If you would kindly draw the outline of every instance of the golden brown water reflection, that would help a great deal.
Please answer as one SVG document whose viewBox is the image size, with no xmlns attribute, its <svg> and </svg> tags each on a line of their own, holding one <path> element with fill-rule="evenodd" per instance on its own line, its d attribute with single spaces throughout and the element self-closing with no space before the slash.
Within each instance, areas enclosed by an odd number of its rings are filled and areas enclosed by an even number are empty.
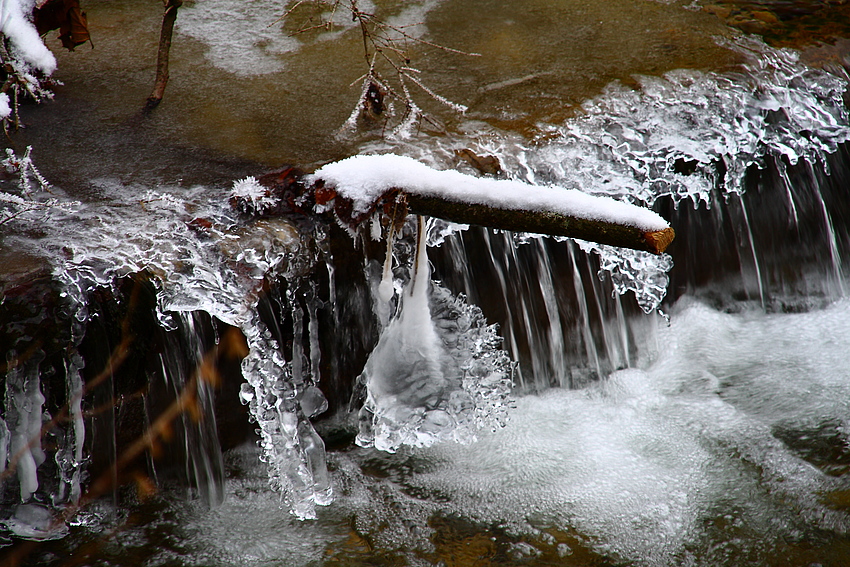
<svg viewBox="0 0 850 567">
<path fill-rule="evenodd" d="M 47 40 L 60 62 L 56 77 L 63 82 L 54 102 L 27 110 L 23 117 L 30 127 L 13 137 L 13 146 L 32 145 L 45 173 L 59 185 L 82 185 L 91 177 L 112 177 L 143 182 L 211 182 L 242 174 L 254 167 L 275 167 L 285 163 L 308 165 L 356 153 L 356 145 L 333 136 L 353 108 L 360 86 L 350 86 L 365 70 L 361 38 L 355 29 L 323 42 L 307 34 L 299 51 L 278 55 L 283 71 L 242 77 L 214 67 L 205 56 L 209 46 L 178 31 L 172 47 L 171 79 L 162 104 L 149 117 L 142 118 L 139 111 L 152 86 L 161 8 L 156 2 L 88 0 L 85 4 L 95 47 L 82 46 L 72 53 L 61 51 L 54 36 Z M 433 8 L 425 19 L 433 42 L 482 55 L 476 58 L 420 46 L 410 50 L 412 65 L 422 70 L 425 83 L 452 100 L 470 106 L 465 118 L 437 105 L 421 92 L 417 100 L 452 128 L 467 117 L 531 135 L 539 122 L 558 122 L 613 80 L 630 82 L 635 74 L 658 74 L 677 68 L 721 69 L 735 63 L 737 56 L 717 45 L 714 39 L 734 32 L 710 13 L 684 9 L 681 3 L 668 4 L 645 0 L 616 0 L 590 3 L 571 0 L 534 0 L 518 4 L 491 0 L 476 1 L 447 0 Z M 378 15 L 395 16 L 404 3 L 378 2 Z M 272 24 L 278 13 L 270 8 L 267 21 Z M 227 41 L 225 34 L 204 41 Z"/>
</svg>

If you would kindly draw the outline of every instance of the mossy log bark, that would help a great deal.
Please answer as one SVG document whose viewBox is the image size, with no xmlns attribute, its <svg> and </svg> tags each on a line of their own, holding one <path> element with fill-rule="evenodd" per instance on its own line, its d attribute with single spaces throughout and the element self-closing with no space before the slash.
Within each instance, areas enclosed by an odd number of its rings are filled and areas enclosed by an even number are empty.
<svg viewBox="0 0 850 567">
<path fill-rule="evenodd" d="M 608 245 L 639 250 L 659 254 L 663 252 L 674 238 L 674 229 L 668 228 L 658 231 L 647 232 L 631 226 L 618 224 L 605 221 L 578 218 L 547 211 L 536 211 L 499 209 L 485 205 L 465 203 L 405 193 L 410 212 L 444 219 L 452 222 L 485 226 L 508 231 L 533 233 L 582 239 Z"/>
</svg>

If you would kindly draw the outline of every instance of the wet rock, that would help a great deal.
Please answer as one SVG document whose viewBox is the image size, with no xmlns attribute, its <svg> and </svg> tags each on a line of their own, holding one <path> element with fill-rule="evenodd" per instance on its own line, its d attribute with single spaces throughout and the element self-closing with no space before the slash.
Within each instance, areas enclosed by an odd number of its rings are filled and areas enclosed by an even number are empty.
<svg viewBox="0 0 850 567">
<path fill-rule="evenodd" d="M 736 0 L 705 5 L 701 10 L 715 15 L 729 25 L 749 34 L 761 35 L 767 43 L 775 47 L 790 47 L 800 49 L 826 43 L 831 44 L 850 35 L 850 3 L 843 0 L 832 2 L 818 2 L 814 1 L 794 2 L 777 1 L 768 3 L 757 0 Z"/>
<path fill-rule="evenodd" d="M 482 174 L 487 174 L 497 176 L 502 175 L 502 169 L 498 158 L 492 155 L 486 155 L 480 156 L 468 149 L 464 149 L 454 152 L 461 161 L 465 162 Z"/>
</svg>

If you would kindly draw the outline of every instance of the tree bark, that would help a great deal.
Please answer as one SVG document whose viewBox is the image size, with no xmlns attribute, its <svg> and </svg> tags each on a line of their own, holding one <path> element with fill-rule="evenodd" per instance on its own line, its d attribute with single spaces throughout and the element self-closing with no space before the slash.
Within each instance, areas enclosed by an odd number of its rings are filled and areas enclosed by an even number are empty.
<svg viewBox="0 0 850 567">
<path fill-rule="evenodd" d="M 156 107 L 162 100 L 169 77 L 169 55 L 173 32 L 174 25 L 177 15 L 178 9 L 182 4 L 182 0 L 165 0 L 165 10 L 161 30 L 158 52 L 155 84 L 152 92 L 146 102 L 145 109 L 149 111 Z"/>
<path fill-rule="evenodd" d="M 586 240 L 618 247 L 634 249 L 658 254 L 662 253 L 672 241 L 675 234 L 671 227 L 658 231 L 646 232 L 632 226 L 617 224 L 606 221 L 579 218 L 548 211 L 535 211 L 500 209 L 478 204 L 472 204 L 405 193 L 410 212 L 444 219 L 452 222 L 485 226 L 503 230 L 561 236 Z"/>
<path fill-rule="evenodd" d="M 382 211 L 394 225 L 402 224 L 409 213 L 431 216 L 462 224 L 478 225 L 509 231 L 569 237 L 620 247 L 662 254 L 676 236 L 672 227 L 656 231 L 645 231 L 633 226 L 606 221 L 581 218 L 548 211 L 502 209 L 482 204 L 472 204 L 452 199 L 422 196 L 397 188 L 389 189 L 365 211 L 354 211 L 352 201 L 337 193 L 333 186 L 328 186 L 320 179 L 309 184 L 304 182 L 304 172 L 296 168 L 287 168 L 260 176 L 259 183 L 265 187 L 270 201 L 277 204 L 258 209 L 252 199 L 242 196 L 231 196 L 231 205 L 241 212 L 257 216 L 278 216 L 284 214 L 314 215 L 317 204 L 324 211 L 324 215 L 334 214 L 337 221 L 354 229 L 368 221 L 376 211 Z"/>
</svg>

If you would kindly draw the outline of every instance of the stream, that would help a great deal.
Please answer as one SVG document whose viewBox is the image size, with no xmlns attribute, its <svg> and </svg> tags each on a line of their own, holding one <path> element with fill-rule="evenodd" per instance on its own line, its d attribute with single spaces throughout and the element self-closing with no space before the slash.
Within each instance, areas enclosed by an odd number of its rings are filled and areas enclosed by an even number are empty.
<svg viewBox="0 0 850 567">
<path fill-rule="evenodd" d="M 225 0 L 185 0 L 177 15 L 168 88 L 158 108 L 142 112 L 153 82 L 162 5 L 138 0 L 84 0 L 93 43 L 66 52 L 51 31 L 44 40 L 57 59 L 53 100 L 20 105 L 21 130 L 9 133 L 0 190 L 0 414 L 0 556 L 4 565 L 221 566 L 839 566 L 850 564 L 850 310 L 848 267 L 850 260 L 850 149 L 848 4 L 844 2 L 606 0 L 358 1 L 404 52 L 405 84 L 386 63 L 377 64 L 383 95 L 370 118 L 356 114 L 369 66 L 356 14 L 311 3 Z M 411 216 L 355 231 L 325 215 L 276 214 L 281 202 L 262 195 L 262 175 L 293 166 L 307 172 L 354 154 L 399 153 L 438 169 L 574 189 L 654 209 L 677 231 L 673 244 L 660 256 L 571 239 L 519 234 Z"/>
</svg>

